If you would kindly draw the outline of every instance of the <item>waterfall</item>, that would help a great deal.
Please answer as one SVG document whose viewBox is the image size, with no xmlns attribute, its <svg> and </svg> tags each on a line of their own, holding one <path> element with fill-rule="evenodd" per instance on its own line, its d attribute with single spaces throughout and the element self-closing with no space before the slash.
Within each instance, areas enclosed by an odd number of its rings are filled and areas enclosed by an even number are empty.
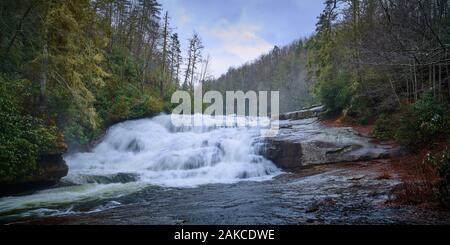
<svg viewBox="0 0 450 245">
<path fill-rule="evenodd" d="M 62 180 L 62 185 L 55 188 L 36 192 L 30 195 L 8 197 L 0 198 L 0 213 L 12 213 L 11 217 L 7 216 L 3 218 L 37 216 L 55 216 L 69 214 L 74 214 L 85 208 L 80 208 L 86 203 L 93 203 L 93 207 L 84 212 L 95 212 L 118 206 L 117 198 L 136 193 L 148 187 L 157 186 L 164 188 L 194 188 L 208 184 L 229 184 L 244 181 L 261 181 L 268 180 L 281 173 L 274 164 L 260 155 L 261 141 L 260 131 L 258 127 L 239 127 L 239 120 L 257 121 L 261 119 L 234 117 L 236 124 L 232 127 L 224 127 L 218 126 L 213 122 L 220 119 L 211 117 L 198 115 L 188 118 L 200 117 L 206 124 L 200 127 L 178 126 L 173 125 L 170 115 L 161 115 L 154 118 L 123 122 L 110 128 L 101 143 L 96 146 L 91 152 L 70 154 L 64 157 L 69 167 L 69 175 Z M 228 115 L 222 119 L 230 119 Z"/>
<path fill-rule="evenodd" d="M 174 126 L 169 115 L 162 115 L 155 118 L 124 122 L 110 128 L 103 140 L 91 153 L 79 153 L 67 156 L 66 160 L 70 168 L 70 173 L 67 179 L 78 184 L 83 184 L 87 176 L 112 176 L 122 173 L 138 176 L 137 181 L 157 185 L 173 187 L 189 187 L 206 184 L 217 183 L 232 183 L 243 180 L 261 180 L 270 178 L 279 171 L 272 163 L 259 154 L 261 143 L 259 139 L 259 129 L 251 127 L 218 127 L 212 122 L 217 119 L 207 116 L 196 115 L 206 122 L 202 127 Z"/>
</svg>

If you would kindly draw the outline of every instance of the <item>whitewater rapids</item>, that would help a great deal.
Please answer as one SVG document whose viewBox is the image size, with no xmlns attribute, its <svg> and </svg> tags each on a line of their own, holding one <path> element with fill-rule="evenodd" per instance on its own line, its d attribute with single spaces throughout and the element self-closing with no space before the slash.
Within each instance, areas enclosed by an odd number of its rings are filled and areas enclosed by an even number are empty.
<svg viewBox="0 0 450 245">
<path fill-rule="evenodd" d="M 171 122 L 171 116 L 163 115 L 150 119 L 146 119 L 121 123 L 111 128 L 101 143 L 90 153 L 80 153 L 67 156 L 66 160 L 70 167 L 70 173 L 68 177 L 73 182 L 82 184 L 85 176 L 111 175 L 121 173 L 125 173 L 137 175 L 140 182 L 170 187 L 194 187 L 200 185 L 216 183 L 232 183 L 243 180 L 255 180 L 266 179 L 277 173 L 278 169 L 269 161 L 260 155 L 259 129 L 244 127 L 216 127 L 211 123 L 206 122 L 204 127 L 175 127 Z M 204 115 L 203 120 L 215 120 Z"/>
<path fill-rule="evenodd" d="M 239 127 L 237 123 L 232 127 L 225 127 L 215 126 L 215 118 L 195 114 L 204 122 L 204 126 L 198 127 L 174 126 L 169 115 L 161 115 L 154 118 L 123 122 L 114 126 L 109 129 L 101 142 L 91 152 L 70 154 L 64 157 L 69 167 L 69 175 L 62 180 L 63 186 L 34 193 L 30 195 L 13 197 L 5 197 L 0 199 L 0 214 L 22 210 L 27 212 L 20 213 L 21 216 L 37 215 L 57 215 L 74 212 L 72 203 L 105 200 L 109 200 L 89 212 L 121 205 L 113 199 L 136 192 L 150 186 L 159 186 L 165 188 L 193 188 L 208 184 L 229 184 L 244 181 L 263 181 L 268 180 L 282 173 L 273 163 L 260 155 L 262 144 L 260 127 Z M 233 119 L 259 122 L 260 118 L 238 118 Z"/>
</svg>

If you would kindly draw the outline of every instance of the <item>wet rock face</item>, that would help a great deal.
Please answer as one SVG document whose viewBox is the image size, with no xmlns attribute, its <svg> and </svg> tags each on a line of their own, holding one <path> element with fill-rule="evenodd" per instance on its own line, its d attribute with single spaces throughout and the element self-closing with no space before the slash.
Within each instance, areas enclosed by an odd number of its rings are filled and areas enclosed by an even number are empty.
<svg viewBox="0 0 450 245">
<path fill-rule="evenodd" d="M 311 108 L 289 113 L 283 114 L 280 115 L 280 120 L 299 120 L 306 119 L 310 118 L 317 117 L 321 114 L 320 113 L 324 112 L 325 108 L 324 106 L 317 106 Z"/>
<path fill-rule="evenodd" d="M 104 176 L 98 175 L 83 176 L 84 182 L 89 183 L 100 184 L 104 184 L 121 183 L 123 184 L 128 183 L 135 182 L 139 179 L 139 175 L 134 173 L 120 173 L 116 174 L 108 175 Z M 75 184 L 73 183 L 67 183 L 70 184 Z"/>
<path fill-rule="evenodd" d="M 290 169 L 298 167 L 302 165 L 302 151 L 301 144 L 293 142 L 283 141 L 271 140 L 267 147 L 264 153 L 265 157 L 273 161 L 279 167 L 283 169 Z"/>
<path fill-rule="evenodd" d="M 280 121 L 280 129 L 279 134 L 275 137 L 266 139 L 266 146 L 263 155 L 272 161 L 279 167 L 283 169 L 291 169 L 313 165 L 343 162 L 348 162 L 386 158 L 399 154 L 400 149 L 387 145 L 377 145 L 370 143 L 368 138 L 362 137 L 350 128 L 330 128 L 325 126 L 319 122 L 318 118 L 310 118 L 299 120 L 284 120 Z"/>
<path fill-rule="evenodd" d="M 58 183 L 61 178 L 65 177 L 68 173 L 69 169 L 63 158 L 62 154 L 58 153 L 47 155 L 42 155 L 38 161 L 38 170 L 34 173 L 30 175 L 15 181 L 11 183 L 0 183 L 0 196 L 20 194 L 24 192 L 34 191 L 50 187 Z"/>
<path fill-rule="evenodd" d="M 62 154 L 57 154 L 53 155 L 49 155 L 41 156 L 40 160 L 39 161 L 39 165 L 41 169 L 40 173 L 36 175 L 31 177 L 31 179 L 38 181 L 45 180 L 58 182 L 61 178 L 66 176 L 68 173 L 68 167 L 63 158 Z"/>
</svg>

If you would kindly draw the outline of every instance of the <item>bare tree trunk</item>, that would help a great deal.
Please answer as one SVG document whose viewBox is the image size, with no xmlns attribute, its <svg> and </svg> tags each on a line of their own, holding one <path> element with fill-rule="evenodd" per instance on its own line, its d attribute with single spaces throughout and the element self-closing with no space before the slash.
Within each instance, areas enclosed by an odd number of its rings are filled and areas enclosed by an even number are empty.
<svg viewBox="0 0 450 245">
<path fill-rule="evenodd" d="M 168 33 L 169 32 L 168 27 L 168 12 L 166 11 L 164 19 L 163 39 L 163 45 L 162 70 L 163 74 L 165 74 L 166 70 L 167 51 Z"/>
<path fill-rule="evenodd" d="M 43 49 L 43 54 L 41 71 L 40 86 L 40 98 L 39 103 L 40 101 L 39 109 L 40 113 L 44 114 L 46 112 L 47 108 L 47 104 L 46 91 L 47 83 L 48 77 L 47 79 L 48 71 L 48 50 L 47 43 L 45 43 Z"/>
<path fill-rule="evenodd" d="M 169 33 L 168 26 L 168 12 L 166 11 L 164 19 L 165 23 L 164 24 L 163 37 L 163 41 L 162 68 L 162 76 L 160 79 L 160 94 L 161 98 L 163 98 L 164 92 L 164 81 L 166 78 L 166 69 L 167 55 L 167 51 L 168 33 Z"/>
<path fill-rule="evenodd" d="M 196 58 L 195 50 L 194 52 L 192 62 L 192 66 L 191 66 L 192 68 L 191 77 L 189 85 L 192 90 L 194 87 L 194 79 L 196 67 L 196 62 L 197 56 Z"/>
<path fill-rule="evenodd" d="M 413 65 L 414 73 L 414 101 L 417 101 L 418 99 L 418 84 L 417 77 L 416 62 L 414 58 L 414 67 Z"/>
<path fill-rule="evenodd" d="M 396 91 L 395 86 L 392 80 L 393 79 L 389 79 L 390 84 L 392 89 L 392 91 L 399 105 L 400 107 L 401 105 L 401 101 Z"/>
<path fill-rule="evenodd" d="M 408 104 L 411 103 L 411 94 L 413 94 L 414 79 L 413 70 L 413 64 L 412 66 L 410 61 L 409 72 L 409 76 L 407 80 L 407 102 Z"/>
<path fill-rule="evenodd" d="M 206 78 L 206 76 L 208 68 L 210 56 L 208 55 L 205 62 L 205 65 L 201 79 L 201 81 L 204 81 Z"/>
<path fill-rule="evenodd" d="M 31 11 L 34 5 L 30 5 L 25 12 L 19 21 L 17 25 L 17 27 L 12 38 L 11 39 L 8 44 L 5 53 L 5 57 L 8 55 L 10 50 L 14 43 L 22 28 L 23 23 L 26 18 Z"/>
<path fill-rule="evenodd" d="M 437 98 L 436 85 L 436 65 L 433 64 L 432 67 L 432 78 L 433 88 L 433 92 L 434 98 Z"/>
<path fill-rule="evenodd" d="M 406 91 L 407 102 L 409 105 L 410 101 L 410 78 L 412 81 L 411 76 L 412 78 L 411 74 L 406 80 L 406 87 L 407 93 Z M 410 69 L 410 75 L 411 73 L 411 67 Z"/>
<path fill-rule="evenodd" d="M 442 82 L 442 77 L 441 64 L 439 64 L 438 69 L 439 67 L 438 76 L 438 97 L 439 101 L 442 101 L 442 88 L 441 90 Z"/>
<path fill-rule="evenodd" d="M 434 89 L 432 79 L 432 65 L 429 65 L 428 68 L 428 78 L 429 88 L 433 89 L 433 96 L 434 94 Z"/>
<path fill-rule="evenodd" d="M 182 84 L 186 87 L 189 87 L 189 84 L 188 84 L 190 77 L 190 73 L 192 56 L 191 52 L 188 52 L 188 59 L 187 68 L 185 73 L 185 77 L 184 84 Z"/>
<path fill-rule="evenodd" d="M 108 28 L 110 28 L 111 32 L 112 32 L 113 27 L 112 26 L 113 20 L 112 22 L 113 10 L 113 3 L 111 2 L 109 3 L 108 16 Z M 111 33 L 111 39 L 110 37 L 108 48 L 110 53 L 111 51 L 112 53 L 113 45 L 113 33 Z"/>
<path fill-rule="evenodd" d="M 447 84 L 448 92 L 448 96 L 450 96 L 450 74 L 448 70 L 448 65 L 450 64 L 445 64 L 445 69 L 447 76 Z M 448 57 L 447 55 L 444 57 Z"/>
</svg>

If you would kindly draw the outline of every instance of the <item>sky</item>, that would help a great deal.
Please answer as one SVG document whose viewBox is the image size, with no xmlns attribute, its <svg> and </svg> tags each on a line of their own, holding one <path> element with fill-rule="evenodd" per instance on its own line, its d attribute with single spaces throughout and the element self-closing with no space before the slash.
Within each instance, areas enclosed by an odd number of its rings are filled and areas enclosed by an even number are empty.
<svg viewBox="0 0 450 245">
<path fill-rule="evenodd" d="M 216 78 L 223 74 L 231 67 L 238 67 L 257 58 L 261 55 L 270 51 L 276 45 L 281 47 L 301 38 L 314 34 L 317 18 L 324 8 L 322 0 L 158 0 L 162 5 L 163 11 L 169 12 L 171 26 L 175 28 L 173 31 L 178 33 L 181 40 L 184 55 L 186 55 L 187 39 L 193 35 L 194 31 L 198 33 L 202 40 L 205 47 L 203 51 L 204 56 L 210 55 L 210 63 L 208 72 Z"/>
</svg>

